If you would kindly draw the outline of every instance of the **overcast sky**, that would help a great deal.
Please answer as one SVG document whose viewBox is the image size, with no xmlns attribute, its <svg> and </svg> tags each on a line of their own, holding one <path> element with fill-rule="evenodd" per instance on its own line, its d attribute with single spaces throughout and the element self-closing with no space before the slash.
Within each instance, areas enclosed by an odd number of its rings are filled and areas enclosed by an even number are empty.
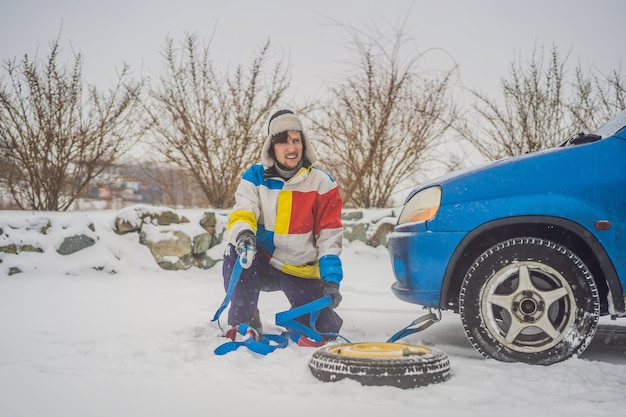
<svg viewBox="0 0 626 417">
<path fill-rule="evenodd" d="M 3 61 L 28 54 L 45 60 L 51 40 L 56 39 L 62 26 L 61 45 L 65 51 L 75 50 L 84 56 L 83 75 L 87 83 L 109 88 L 123 62 L 129 63 L 135 74 L 157 78 L 163 65 L 161 51 L 168 36 L 177 41 L 182 40 L 186 33 L 195 33 L 204 42 L 213 37 L 211 49 L 215 63 L 221 67 L 250 64 L 254 51 L 267 39 L 272 40 L 274 56 L 289 58 L 294 93 L 310 96 L 321 90 L 325 82 L 341 74 L 345 67 L 341 60 L 346 56 L 347 32 L 339 25 L 370 26 L 374 23 L 382 29 L 399 26 L 406 16 L 406 30 L 421 51 L 434 48 L 447 52 L 428 55 L 428 64 L 435 69 L 449 67 L 450 57 L 459 63 L 463 86 L 492 94 L 497 91 L 500 78 L 506 76 L 513 59 L 529 59 L 536 48 L 556 45 L 563 54 L 570 53 L 569 63 L 572 68 L 579 62 L 586 68 L 594 64 L 604 74 L 617 69 L 626 61 L 626 1 L 622 0 L 364 0 L 325 0 L 297 1 L 209 0 L 0 0 L 0 57 Z"/>
</svg>

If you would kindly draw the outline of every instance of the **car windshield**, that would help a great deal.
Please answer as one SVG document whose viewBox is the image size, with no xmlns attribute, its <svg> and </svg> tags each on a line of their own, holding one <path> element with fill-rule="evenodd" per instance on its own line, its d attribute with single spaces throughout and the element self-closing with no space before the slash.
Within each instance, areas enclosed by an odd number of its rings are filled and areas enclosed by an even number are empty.
<svg viewBox="0 0 626 417">
<path fill-rule="evenodd" d="M 615 134 L 621 130 L 626 126 L 626 110 L 623 110 L 603 125 L 594 131 L 593 134 L 599 135 L 603 138 L 611 136 Z"/>
</svg>

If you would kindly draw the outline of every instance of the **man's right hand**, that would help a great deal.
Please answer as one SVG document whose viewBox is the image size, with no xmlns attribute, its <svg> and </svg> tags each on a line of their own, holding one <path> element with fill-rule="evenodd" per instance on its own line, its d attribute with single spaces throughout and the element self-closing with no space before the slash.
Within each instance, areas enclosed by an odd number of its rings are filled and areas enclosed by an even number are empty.
<svg viewBox="0 0 626 417">
<path fill-rule="evenodd" d="M 237 235 L 236 240 L 236 250 L 240 257 L 240 262 L 243 268 L 247 268 L 250 267 L 254 259 L 256 252 L 256 239 L 255 235 L 252 231 L 248 230 L 243 230 Z"/>
</svg>

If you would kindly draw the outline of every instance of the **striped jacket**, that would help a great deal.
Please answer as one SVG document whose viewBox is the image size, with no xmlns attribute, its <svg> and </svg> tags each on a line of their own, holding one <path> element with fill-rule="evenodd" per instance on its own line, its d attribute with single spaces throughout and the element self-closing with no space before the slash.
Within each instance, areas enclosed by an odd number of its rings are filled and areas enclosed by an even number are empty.
<svg viewBox="0 0 626 417">
<path fill-rule="evenodd" d="M 236 237 L 242 230 L 249 229 L 256 233 L 259 255 L 267 255 L 272 266 L 286 273 L 303 278 L 320 278 L 325 281 L 339 283 L 343 276 L 340 258 L 343 234 L 341 217 L 342 201 L 336 182 L 324 171 L 311 165 L 300 169 L 292 178 L 287 181 L 279 177 L 266 177 L 264 166 L 258 163 L 249 168 L 243 175 L 235 195 L 235 204 L 229 218 L 228 229 L 228 241 L 234 245 Z"/>
</svg>

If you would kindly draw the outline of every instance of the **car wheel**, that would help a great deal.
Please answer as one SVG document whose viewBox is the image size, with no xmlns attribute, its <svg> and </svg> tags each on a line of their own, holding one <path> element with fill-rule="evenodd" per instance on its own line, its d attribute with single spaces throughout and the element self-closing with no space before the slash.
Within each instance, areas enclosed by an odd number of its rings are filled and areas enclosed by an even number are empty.
<svg viewBox="0 0 626 417">
<path fill-rule="evenodd" d="M 387 385 L 403 388 L 412 388 L 442 382 L 448 379 L 450 375 L 450 366 L 448 356 L 441 351 L 422 346 L 397 343 L 350 343 L 346 344 L 329 345 L 319 349 L 314 353 L 309 363 L 309 367 L 314 376 L 322 381 L 331 382 L 347 379 L 359 381 L 362 385 L 375 386 Z"/>
<path fill-rule="evenodd" d="M 470 342 L 483 356 L 506 362 L 519 362 L 547 365 L 561 361 L 582 352 L 590 343 L 598 324 L 600 308 L 599 296 L 592 274 L 580 258 L 563 245 L 544 239 L 528 237 L 510 239 L 496 244 L 478 257 L 465 275 L 460 291 L 459 310 L 465 332 Z"/>
</svg>

